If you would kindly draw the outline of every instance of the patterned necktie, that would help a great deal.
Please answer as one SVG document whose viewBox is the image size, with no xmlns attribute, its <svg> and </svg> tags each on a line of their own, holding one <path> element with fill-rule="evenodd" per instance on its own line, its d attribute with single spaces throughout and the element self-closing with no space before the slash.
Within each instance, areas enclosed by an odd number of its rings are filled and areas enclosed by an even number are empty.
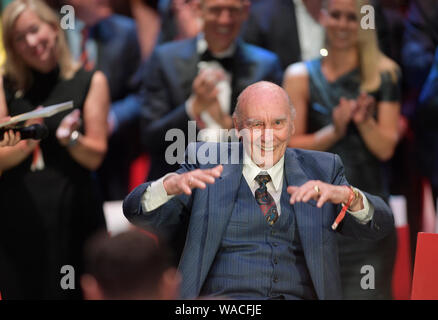
<svg viewBox="0 0 438 320">
<path fill-rule="evenodd" d="M 255 196 L 256 200 L 260 207 L 265 217 L 268 224 L 272 226 L 278 219 L 278 212 L 277 207 L 274 200 L 272 196 L 268 193 L 266 184 L 271 181 L 271 177 L 265 174 L 263 175 L 260 174 L 255 177 L 256 182 L 259 184 L 259 188 L 255 192 Z"/>
</svg>

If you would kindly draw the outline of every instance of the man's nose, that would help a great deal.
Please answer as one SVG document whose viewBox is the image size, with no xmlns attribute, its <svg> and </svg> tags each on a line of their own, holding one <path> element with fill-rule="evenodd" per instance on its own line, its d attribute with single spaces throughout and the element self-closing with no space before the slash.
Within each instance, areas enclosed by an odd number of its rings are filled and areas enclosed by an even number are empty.
<svg viewBox="0 0 438 320">
<path fill-rule="evenodd" d="M 232 22 L 233 18 L 232 17 L 231 10 L 227 8 L 223 8 L 220 12 L 218 19 L 219 23 L 227 24 Z"/>
<path fill-rule="evenodd" d="M 272 142 L 273 140 L 273 129 L 268 126 L 261 130 L 261 141 L 264 142 Z"/>
<path fill-rule="evenodd" d="M 339 26 L 343 28 L 346 28 L 348 24 L 348 20 L 347 16 L 342 15 L 339 19 Z"/>
</svg>

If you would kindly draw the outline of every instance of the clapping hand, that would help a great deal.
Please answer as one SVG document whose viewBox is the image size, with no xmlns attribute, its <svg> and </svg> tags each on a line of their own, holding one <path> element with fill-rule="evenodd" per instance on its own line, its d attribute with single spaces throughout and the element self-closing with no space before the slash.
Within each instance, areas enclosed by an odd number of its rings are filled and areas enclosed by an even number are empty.
<svg viewBox="0 0 438 320">
<path fill-rule="evenodd" d="M 57 129 L 56 134 L 56 136 L 61 145 L 66 146 L 67 146 L 70 140 L 70 137 L 73 131 L 77 130 L 80 127 L 81 123 L 80 114 L 81 114 L 80 110 L 76 109 L 64 117 Z"/>
<path fill-rule="evenodd" d="M 335 130 L 336 135 L 340 138 L 344 137 L 346 133 L 348 125 L 351 121 L 355 102 L 354 100 L 349 100 L 345 98 L 341 97 L 340 100 L 339 105 L 333 109 L 332 118 Z"/>
<path fill-rule="evenodd" d="M 376 102 L 374 98 L 366 93 L 362 92 L 359 96 L 356 101 L 355 107 L 353 111 L 352 120 L 353 118 L 354 123 L 359 124 L 360 124 L 371 118 L 375 110 L 376 104 Z"/>
<path fill-rule="evenodd" d="M 216 86 L 218 82 L 224 79 L 225 77 L 224 71 L 219 69 L 213 68 L 206 68 L 201 70 L 194 80 L 193 82 L 192 89 L 194 96 L 194 112 L 196 116 L 199 116 L 201 112 L 205 110 L 214 103 L 218 103 L 218 90 Z"/>
</svg>

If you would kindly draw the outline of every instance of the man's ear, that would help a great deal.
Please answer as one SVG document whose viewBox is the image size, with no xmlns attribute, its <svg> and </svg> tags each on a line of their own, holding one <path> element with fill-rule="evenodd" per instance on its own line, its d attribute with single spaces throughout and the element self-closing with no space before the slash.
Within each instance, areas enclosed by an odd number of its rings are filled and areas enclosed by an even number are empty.
<svg viewBox="0 0 438 320">
<path fill-rule="evenodd" d="M 83 276 L 82 274 L 80 281 L 85 301 L 86 300 L 104 300 L 104 297 L 103 292 L 100 287 L 97 281 L 92 275 L 88 274 L 84 274 Z"/>
<path fill-rule="evenodd" d="M 175 300 L 180 298 L 180 287 L 182 278 L 179 272 L 176 268 L 168 268 L 163 274 L 160 281 L 157 294 L 158 294 L 156 298 L 162 300 Z"/>
</svg>

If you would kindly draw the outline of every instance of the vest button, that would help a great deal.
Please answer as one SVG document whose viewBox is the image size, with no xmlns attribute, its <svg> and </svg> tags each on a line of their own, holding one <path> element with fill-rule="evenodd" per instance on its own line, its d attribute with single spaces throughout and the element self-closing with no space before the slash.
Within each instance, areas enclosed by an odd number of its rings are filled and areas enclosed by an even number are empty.
<svg viewBox="0 0 438 320">
<path fill-rule="evenodd" d="M 278 243 L 276 242 L 274 242 L 273 245 L 274 247 L 278 247 Z"/>
<path fill-rule="evenodd" d="M 274 283 L 278 283 L 279 280 L 278 277 L 274 277 L 273 281 Z"/>
<path fill-rule="evenodd" d="M 278 264 L 278 262 L 277 258 L 274 258 L 274 264 Z"/>
</svg>

